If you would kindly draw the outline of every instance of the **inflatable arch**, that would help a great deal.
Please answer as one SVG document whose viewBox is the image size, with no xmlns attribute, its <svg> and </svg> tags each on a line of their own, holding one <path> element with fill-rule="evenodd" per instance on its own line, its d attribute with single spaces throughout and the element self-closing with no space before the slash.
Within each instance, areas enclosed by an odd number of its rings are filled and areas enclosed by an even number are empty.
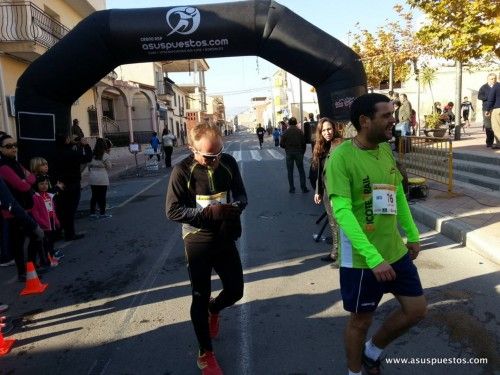
<svg viewBox="0 0 500 375">
<path fill-rule="evenodd" d="M 193 6 L 134 9 L 115 9 L 96 12 L 80 22 L 76 27 L 47 52 L 32 63 L 19 79 L 16 92 L 16 127 L 20 152 L 20 160 L 24 165 L 31 157 L 42 155 L 50 161 L 55 157 L 55 134 L 68 133 L 71 123 L 71 105 L 88 89 L 116 67 L 123 64 L 152 61 L 256 55 L 273 63 L 315 87 L 321 114 L 339 120 L 347 119 L 349 107 L 353 99 L 366 91 L 366 78 L 363 66 L 358 56 L 348 47 L 278 3 L 270 0 L 249 1 Z"/>
</svg>

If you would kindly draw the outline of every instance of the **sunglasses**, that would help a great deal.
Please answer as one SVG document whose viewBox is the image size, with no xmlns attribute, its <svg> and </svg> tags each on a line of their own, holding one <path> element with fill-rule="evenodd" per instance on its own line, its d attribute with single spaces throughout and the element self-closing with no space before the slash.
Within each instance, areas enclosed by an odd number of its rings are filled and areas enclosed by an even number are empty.
<svg viewBox="0 0 500 375">
<path fill-rule="evenodd" d="M 17 148 L 18 144 L 17 146 L 17 143 L 10 143 L 12 144 L 7 144 L 3 146 L 0 147 L 8 149 Z"/>
<path fill-rule="evenodd" d="M 197 150 L 193 150 L 194 153 L 199 155 L 203 157 L 206 161 L 213 161 L 219 158 L 221 155 L 224 149 L 224 147 L 222 147 L 220 151 L 218 153 L 214 154 L 204 154 Z"/>
</svg>

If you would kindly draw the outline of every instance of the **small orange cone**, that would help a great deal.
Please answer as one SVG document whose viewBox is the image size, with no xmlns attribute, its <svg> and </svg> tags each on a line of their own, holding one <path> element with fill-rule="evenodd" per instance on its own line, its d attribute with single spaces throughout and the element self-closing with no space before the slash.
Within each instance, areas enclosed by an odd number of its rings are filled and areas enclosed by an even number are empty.
<svg viewBox="0 0 500 375">
<path fill-rule="evenodd" d="M 27 262 L 26 269 L 27 267 L 26 280 L 26 284 L 24 289 L 20 293 L 20 295 L 24 295 L 35 294 L 43 293 L 48 286 L 48 284 L 42 284 L 37 274 L 34 266 L 32 262 Z"/>
<path fill-rule="evenodd" d="M 5 328 L 5 322 L 4 324 L 5 317 L 0 317 L 0 356 L 3 356 L 9 353 L 12 347 L 16 340 L 14 339 L 4 339 L 1 330 L 4 326 Z"/>
<path fill-rule="evenodd" d="M 47 254 L 50 262 L 50 266 L 52 267 L 56 267 L 60 264 L 59 263 L 58 259 L 54 257 L 49 254 Z"/>
</svg>

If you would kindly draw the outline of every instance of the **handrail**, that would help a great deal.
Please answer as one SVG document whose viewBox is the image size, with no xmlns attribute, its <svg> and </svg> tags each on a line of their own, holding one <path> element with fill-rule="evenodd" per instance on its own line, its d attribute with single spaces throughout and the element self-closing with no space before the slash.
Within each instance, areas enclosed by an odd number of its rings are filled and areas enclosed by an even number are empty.
<svg viewBox="0 0 500 375">
<path fill-rule="evenodd" d="M 10 3 L 0 2 L 0 18 L 2 21 L 0 28 L 0 42 L 36 42 L 48 48 L 54 45 L 67 34 L 71 30 L 46 13 L 30 1 L 22 2 Z"/>
<path fill-rule="evenodd" d="M 113 128 L 116 132 L 120 132 L 120 128 L 117 122 L 114 120 L 106 116 L 102 116 L 103 129 L 104 133 L 109 133 L 109 127 Z"/>
</svg>

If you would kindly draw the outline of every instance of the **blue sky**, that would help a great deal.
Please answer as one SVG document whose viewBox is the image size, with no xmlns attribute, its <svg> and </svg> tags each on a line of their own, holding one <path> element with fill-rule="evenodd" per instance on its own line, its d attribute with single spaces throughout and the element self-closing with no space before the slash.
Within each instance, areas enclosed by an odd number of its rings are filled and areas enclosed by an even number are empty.
<svg viewBox="0 0 500 375">
<path fill-rule="evenodd" d="M 355 25 L 358 21 L 363 28 L 373 31 L 379 26 L 383 26 L 388 20 L 396 17 L 393 6 L 397 4 L 404 4 L 404 1 L 384 0 L 352 0 L 348 1 L 328 0 L 282 0 L 278 2 L 339 40 L 347 44 L 348 40 L 347 35 L 349 31 L 356 31 Z M 213 59 L 207 59 L 210 69 L 206 74 L 206 84 L 208 94 L 223 94 L 228 116 L 232 115 L 250 105 L 250 98 L 256 96 L 265 96 L 268 92 L 268 82 L 261 79 L 271 74 L 278 68 L 263 59 L 253 56 Z M 223 0 L 213 1 L 208 0 L 202 1 L 142 0 L 106 0 L 108 9 L 117 8 L 131 8 L 166 7 L 184 5 L 193 5 L 228 2 Z M 237 94 L 231 93 L 237 90 L 245 90 L 248 92 Z M 177 78 L 180 84 L 184 78 Z"/>
</svg>

